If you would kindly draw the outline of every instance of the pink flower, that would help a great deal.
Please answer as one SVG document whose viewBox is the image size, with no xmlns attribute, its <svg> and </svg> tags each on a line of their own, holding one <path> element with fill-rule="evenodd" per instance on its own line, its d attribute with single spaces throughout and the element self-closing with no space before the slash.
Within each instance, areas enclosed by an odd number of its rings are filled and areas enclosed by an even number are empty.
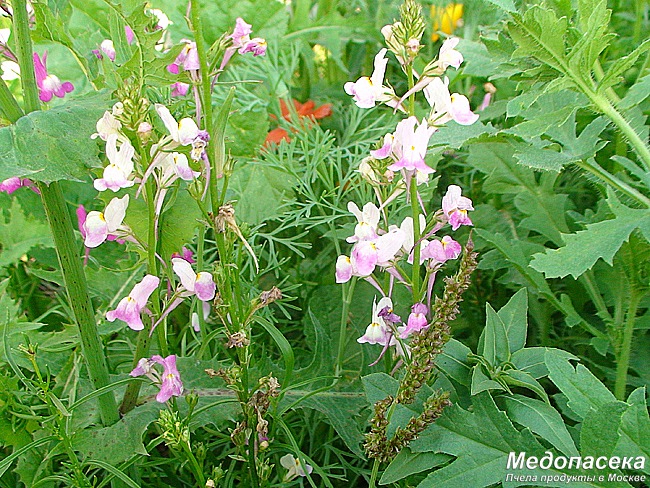
<svg viewBox="0 0 650 488">
<path fill-rule="evenodd" d="M 199 137 L 200 133 L 199 129 L 193 119 L 189 118 L 184 118 L 177 122 L 168 109 L 163 104 L 156 104 L 155 109 L 169 132 L 172 139 L 176 143 L 184 146 L 192 144 L 197 137 Z"/>
<path fill-rule="evenodd" d="M 428 245 L 422 249 L 421 256 L 424 259 L 431 259 L 436 263 L 443 263 L 451 259 L 457 259 L 463 249 L 460 244 L 452 239 L 450 236 L 446 236 L 439 240 L 434 240 L 428 243 Z"/>
<path fill-rule="evenodd" d="M 142 330 L 144 326 L 141 319 L 140 313 L 146 306 L 148 299 L 158 286 L 161 280 L 157 277 L 152 275 L 146 275 L 140 283 L 136 284 L 128 296 L 122 299 L 115 310 L 110 311 L 105 314 L 108 321 L 113 322 L 116 318 L 126 322 L 129 327 L 134 330 Z"/>
<path fill-rule="evenodd" d="M 33 58 L 36 80 L 39 90 L 39 99 L 44 102 L 48 102 L 52 99 L 54 95 L 60 98 L 64 97 L 66 93 L 73 91 L 74 87 L 71 82 L 61 82 L 57 76 L 48 74 L 46 66 L 47 51 L 43 55 L 42 61 L 37 53 L 33 53 Z"/>
<path fill-rule="evenodd" d="M 134 181 L 128 179 L 133 171 L 134 167 L 133 159 L 134 153 L 134 148 L 128 139 L 123 140 L 119 152 L 117 149 L 117 134 L 112 134 L 107 137 L 106 154 L 110 164 L 103 170 L 103 177 L 95 180 L 94 185 L 95 189 L 101 192 L 109 189 L 116 192 L 122 188 L 127 188 L 134 185 Z"/>
<path fill-rule="evenodd" d="M 382 266 L 387 266 L 391 260 L 393 260 L 402 246 L 404 239 L 404 233 L 398 228 L 394 227 L 387 233 L 372 241 L 359 241 L 353 248 L 350 260 L 354 276 L 359 276 L 363 277 L 371 275 L 377 265 Z"/>
<path fill-rule="evenodd" d="M 406 327 L 400 330 L 400 338 L 405 339 L 414 332 L 418 332 L 428 327 L 428 321 L 426 317 L 428 310 L 427 306 L 422 303 L 417 303 L 412 306 L 411 313 L 408 318 Z"/>
<path fill-rule="evenodd" d="M 388 49 L 384 48 L 375 56 L 374 63 L 374 70 L 371 77 L 364 76 L 360 78 L 355 82 L 349 82 L 344 85 L 344 89 L 347 94 L 353 96 L 354 103 L 360 108 L 373 108 L 377 102 L 383 102 L 391 99 L 391 90 L 383 86 L 384 77 L 388 60 L 385 56 Z"/>
<path fill-rule="evenodd" d="M 97 132 L 91 135 L 92 139 L 100 138 L 104 141 L 107 141 L 109 136 L 114 135 L 123 140 L 126 138 L 119 132 L 123 126 L 120 121 L 116 119 L 113 113 L 106 111 L 102 117 L 97 121 L 96 126 Z"/>
<path fill-rule="evenodd" d="M 180 41 L 185 43 L 184 47 L 177 57 L 174 62 L 167 67 L 168 71 L 174 74 L 179 74 L 181 65 L 184 70 L 197 71 L 200 69 L 200 63 L 196 43 L 187 39 L 183 39 Z"/>
<path fill-rule="evenodd" d="M 353 274 L 353 268 L 351 262 L 351 260 L 348 256 L 342 255 L 337 258 L 336 267 L 336 274 L 335 272 L 336 279 L 336 283 L 344 283 L 350 280 Z"/>
<path fill-rule="evenodd" d="M 181 296 L 187 296 L 196 295 L 199 300 L 204 301 L 209 301 L 213 299 L 216 293 L 216 286 L 210 273 L 206 272 L 195 273 L 192 268 L 189 262 L 182 258 L 172 258 L 173 269 L 181 281 L 182 286 L 186 290 Z"/>
<path fill-rule="evenodd" d="M 129 194 L 121 198 L 113 198 L 106 208 L 104 212 L 92 211 L 88 214 L 82 227 L 85 234 L 85 238 L 84 243 L 86 247 L 91 248 L 97 247 L 101 244 L 108 238 L 109 234 L 113 234 L 122 227 L 122 223 L 129 203 Z"/>
<path fill-rule="evenodd" d="M 112 61 L 114 61 L 116 56 L 116 52 L 113 41 L 109 39 L 105 39 L 100 45 L 100 48 L 92 51 L 98 59 L 102 59 L 104 54 Z"/>
<path fill-rule="evenodd" d="M 416 171 L 426 175 L 436 171 L 426 165 L 424 161 L 429 140 L 436 128 L 428 127 L 426 120 L 423 120 L 416 129 L 417 119 L 413 116 L 401 121 L 398 125 L 396 129 L 394 145 L 398 144 L 399 158 L 395 163 L 388 167 L 392 172 L 402 169 L 410 171 Z"/>
<path fill-rule="evenodd" d="M 253 56 L 261 56 L 265 55 L 267 48 L 267 43 L 265 39 L 261 38 L 254 38 L 247 42 L 247 43 L 243 48 L 239 50 L 240 54 L 245 54 L 249 52 L 253 53 Z"/>
<path fill-rule="evenodd" d="M 11 194 L 21 187 L 26 187 L 32 189 L 35 193 L 40 194 L 40 192 L 36 186 L 31 180 L 26 178 L 13 177 L 7 179 L 0 182 L 0 192 L 4 192 L 8 194 Z"/>
<path fill-rule="evenodd" d="M 164 369 L 162 377 L 162 381 L 160 391 L 156 396 L 156 400 L 161 403 L 165 403 L 167 401 L 173 396 L 181 396 L 183 392 L 183 384 L 176 366 L 176 355 L 171 355 L 164 358 L 158 355 L 154 355 L 151 359 L 155 362 L 163 366 Z"/>
<path fill-rule="evenodd" d="M 267 44 L 265 40 L 261 38 L 250 38 L 250 34 L 252 33 L 252 26 L 248 24 L 241 18 L 237 18 L 235 27 L 232 34 L 229 36 L 232 40 L 232 49 L 237 49 L 241 55 L 252 51 L 254 56 L 264 55 L 267 48 Z"/>
<path fill-rule="evenodd" d="M 380 344 L 385 346 L 390 342 L 392 335 L 391 329 L 386 324 L 383 317 L 380 316 L 380 312 L 387 308 L 392 311 L 393 307 L 392 300 L 388 297 L 384 297 L 377 303 L 373 303 L 372 320 L 370 324 L 367 327 L 364 335 L 357 339 L 358 343 Z"/>
<path fill-rule="evenodd" d="M 188 262 L 188 263 L 193 264 L 196 262 L 193 258 L 193 252 L 189 249 L 185 247 L 182 248 L 182 253 L 178 253 L 176 252 L 171 255 L 171 258 L 181 258 Z"/>
<path fill-rule="evenodd" d="M 445 216 L 447 216 L 448 220 L 454 231 L 458 229 L 462 225 L 473 225 L 467 213 L 469 211 L 473 210 L 472 201 L 468 198 L 461 196 L 462 189 L 456 185 L 450 185 L 445 196 L 442 198 L 442 209 Z"/>
<path fill-rule="evenodd" d="M 171 95 L 173 97 L 181 97 L 186 95 L 189 91 L 190 85 L 187 83 L 179 82 L 175 83 L 171 85 L 172 90 Z"/>
<path fill-rule="evenodd" d="M 160 390 L 155 399 L 161 403 L 165 403 L 173 396 L 181 396 L 183 392 L 183 385 L 176 364 L 176 355 L 171 355 L 164 358 L 158 355 L 154 355 L 150 359 L 146 358 L 142 358 L 138 361 L 138 365 L 131 371 L 130 376 L 136 377 L 145 375 L 153 381 L 160 384 Z M 162 379 L 159 375 L 153 368 L 153 364 L 158 364 L 163 366 Z"/>
</svg>

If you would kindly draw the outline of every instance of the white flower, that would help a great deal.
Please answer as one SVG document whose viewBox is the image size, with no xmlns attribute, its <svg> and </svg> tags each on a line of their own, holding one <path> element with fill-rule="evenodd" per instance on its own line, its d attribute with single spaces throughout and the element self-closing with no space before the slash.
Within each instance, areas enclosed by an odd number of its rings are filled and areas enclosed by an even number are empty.
<svg viewBox="0 0 650 488">
<path fill-rule="evenodd" d="M 288 470 L 287 474 L 285 476 L 285 481 L 289 481 L 293 479 L 298 476 L 305 477 L 313 471 L 313 467 L 305 463 L 304 467 L 302 462 L 290 454 L 287 454 L 280 459 L 281 465 Z"/>
</svg>

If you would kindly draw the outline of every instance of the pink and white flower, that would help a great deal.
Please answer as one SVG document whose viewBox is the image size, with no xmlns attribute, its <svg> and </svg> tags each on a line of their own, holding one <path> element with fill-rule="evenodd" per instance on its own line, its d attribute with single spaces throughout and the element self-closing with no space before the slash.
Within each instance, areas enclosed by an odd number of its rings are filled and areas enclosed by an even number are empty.
<svg viewBox="0 0 650 488">
<path fill-rule="evenodd" d="M 447 84 L 449 83 L 447 79 L 434 78 L 423 91 L 428 102 L 432 108 L 430 118 L 437 125 L 443 124 L 451 120 L 453 120 L 462 125 L 472 125 L 478 120 L 479 115 L 472 112 L 467 98 L 463 95 L 456 93 L 450 94 Z"/>
<path fill-rule="evenodd" d="M 197 137 L 199 137 L 200 131 L 193 119 L 186 117 L 177 122 L 168 109 L 163 104 L 156 104 L 155 109 L 162 120 L 170 135 L 172 140 L 176 143 L 185 146 L 192 144 Z"/>
<path fill-rule="evenodd" d="M 421 254 L 422 259 L 431 259 L 434 263 L 438 263 L 442 264 L 451 259 L 457 259 L 462 251 L 461 245 L 449 236 L 445 236 L 440 240 L 435 240 L 431 241 L 422 249 Z"/>
<path fill-rule="evenodd" d="M 97 132 L 91 135 L 92 140 L 98 137 L 104 141 L 107 141 L 109 136 L 115 135 L 119 138 L 126 139 L 120 132 L 122 125 L 120 121 L 116 119 L 113 113 L 106 111 L 102 117 L 97 121 L 96 126 Z"/>
<path fill-rule="evenodd" d="M 401 121 L 397 126 L 393 141 L 393 152 L 398 159 L 396 162 L 388 167 L 391 171 L 396 171 L 402 169 L 409 171 L 415 171 L 427 175 L 436 171 L 426 165 L 424 159 L 426 155 L 428 143 L 431 136 L 436 129 L 428 126 L 426 120 L 422 120 L 416 129 L 417 119 L 413 116 Z"/>
<path fill-rule="evenodd" d="M 116 319 L 124 321 L 132 329 L 137 331 L 145 329 L 141 319 L 141 312 L 146 306 L 148 300 L 155 289 L 159 286 L 160 280 L 158 277 L 151 275 L 146 275 L 139 283 L 135 285 L 129 295 L 121 300 L 116 309 L 106 313 L 106 317 L 108 321 L 112 322 Z"/>
<path fill-rule="evenodd" d="M 456 185 L 450 185 L 445 195 L 442 200 L 442 209 L 444 214 L 447 218 L 454 231 L 458 229 L 462 225 L 474 225 L 466 212 L 474 210 L 471 199 L 461 196 L 462 189 Z"/>
<path fill-rule="evenodd" d="M 407 324 L 405 328 L 400 328 L 400 338 L 405 339 L 414 332 L 418 332 L 428 327 L 428 321 L 426 317 L 428 310 L 427 306 L 422 303 L 415 303 L 411 309 L 411 313 L 408 318 Z"/>
<path fill-rule="evenodd" d="M 189 296 L 196 295 L 199 300 L 204 301 L 210 301 L 215 297 L 216 291 L 216 285 L 211 274 L 205 271 L 197 273 L 194 272 L 190 263 L 182 258 L 172 258 L 172 262 L 173 270 L 180 279 L 183 287 L 185 291 L 181 293 L 181 296 Z"/>
<path fill-rule="evenodd" d="M 382 297 L 379 302 L 373 303 L 372 316 L 371 322 L 367 327 L 364 335 L 357 339 L 358 344 L 359 343 L 379 344 L 385 346 L 391 341 L 392 336 L 392 332 L 390 328 L 386 323 L 380 313 L 383 310 L 387 308 L 392 311 L 393 305 L 391 299 L 388 297 Z"/>
<path fill-rule="evenodd" d="M 181 66 L 185 71 L 198 71 L 200 68 L 200 63 L 196 43 L 187 39 L 183 39 L 180 41 L 184 43 L 183 48 L 173 63 L 168 65 L 167 69 L 170 73 L 179 74 Z"/>
<path fill-rule="evenodd" d="M 388 232 L 371 241 L 359 241 L 353 248 L 350 260 L 354 276 L 358 276 L 365 277 L 371 275 L 374 271 L 376 266 L 388 266 L 401 248 L 404 240 L 404 235 L 400 228 L 392 227 Z"/>
<path fill-rule="evenodd" d="M 288 471 L 284 478 L 284 481 L 290 481 L 298 476 L 305 477 L 309 474 L 311 474 L 313 470 L 312 466 L 303 462 L 296 458 L 291 454 L 287 454 L 280 458 L 280 463 L 283 467 L 287 469 Z"/>
<path fill-rule="evenodd" d="M 140 359 L 136 368 L 131 371 L 130 376 L 135 377 L 145 375 L 153 381 L 160 384 L 160 390 L 155 399 L 161 403 L 165 403 L 173 396 L 181 396 L 184 390 L 182 381 L 176 365 L 176 355 L 171 355 L 164 358 L 158 355 L 154 355 L 150 359 L 144 358 Z M 157 371 L 152 368 L 155 363 L 163 366 L 162 378 Z"/>
<path fill-rule="evenodd" d="M 374 63 L 374 70 L 371 77 L 364 76 L 360 78 L 355 82 L 349 82 L 344 85 L 345 92 L 353 97 L 355 104 L 360 108 L 373 108 L 377 102 L 384 102 L 392 99 L 392 91 L 383 85 L 386 68 L 388 60 L 385 56 L 388 50 L 384 48 L 375 56 Z"/>
<path fill-rule="evenodd" d="M 89 212 L 83 225 L 85 236 L 84 245 L 90 249 L 101 245 L 108 237 L 110 233 L 114 235 L 117 231 L 123 228 L 122 223 L 125 216 L 129 201 L 129 194 L 121 198 L 113 198 L 106 208 L 104 212 L 93 211 Z"/>
<path fill-rule="evenodd" d="M 378 207 L 371 202 L 366 203 L 363 208 L 363 211 L 359 210 L 358 206 L 353 202 L 348 202 L 348 210 L 356 216 L 358 222 L 356 226 L 354 235 L 349 237 L 346 239 L 348 243 L 352 243 L 360 241 L 375 240 L 378 236 L 376 232 L 381 215 Z"/>
<path fill-rule="evenodd" d="M 101 192 L 109 189 L 115 192 L 123 188 L 127 188 L 134 185 L 134 181 L 129 179 L 134 169 L 133 158 L 135 151 L 128 138 L 123 141 L 118 152 L 117 143 L 118 135 L 112 134 L 107 137 L 106 154 L 109 161 L 108 166 L 104 168 L 103 177 L 95 180 L 94 185 L 95 189 Z"/>
<path fill-rule="evenodd" d="M 232 47 L 236 49 L 241 54 L 252 52 L 254 56 L 260 56 L 265 54 L 267 48 L 267 44 L 265 40 L 261 38 L 250 38 L 250 34 L 252 33 L 252 26 L 248 24 L 241 18 L 237 18 L 235 28 L 233 32 L 229 37 L 231 38 L 233 43 Z"/>
<path fill-rule="evenodd" d="M 439 66 L 445 71 L 447 67 L 451 66 L 458 69 L 462 63 L 464 59 L 461 53 L 455 49 L 459 42 L 459 38 L 452 37 L 444 41 L 439 51 L 438 62 Z"/>
<path fill-rule="evenodd" d="M 62 98 L 68 93 L 72 92 L 75 89 L 71 82 L 61 82 L 57 76 L 49 74 L 48 73 L 46 66 L 47 51 L 43 55 L 42 61 L 37 53 L 33 53 L 33 60 L 37 85 L 39 89 L 39 99 L 44 102 L 48 102 L 55 96 Z"/>
</svg>

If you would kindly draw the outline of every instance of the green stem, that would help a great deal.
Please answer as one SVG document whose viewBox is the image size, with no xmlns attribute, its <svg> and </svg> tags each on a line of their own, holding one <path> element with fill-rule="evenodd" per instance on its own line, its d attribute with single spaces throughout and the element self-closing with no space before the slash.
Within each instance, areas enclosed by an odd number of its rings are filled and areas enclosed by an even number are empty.
<svg viewBox="0 0 650 488">
<path fill-rule="evenodd" d="M 0 78 L 0 111 L 10 123 L 14 123 L 25 114 L 3 79 Z"/>
<path fill-rule="evenodd" d="M 420 302 L 421 297 L 420 292 L 420 254 L 421 246 L 419 242 L 420 238 L 419 205 L 416 178 L 415 173 L 410 180 L 410 196 L 412 212 L 414 240 L 413 257 L 412 280 L 412 288 L 413 302 L 414 304 Z"/>
<path fill-rule="evenodd" d="M 59 262 L 61 269 L 67 294 L 79 332 L 83 353 L 88 369 L 89 375 L 95 389 L 102 388 L 110 384 L 107 364 L 100 336 L 98 332 L 92 303 L 89 295 L 85 276 L 79 255 L 77 243 L 74 234 L 72 221 L 59 182 L 54 182 L 49 185 L 37 183 L 53 237 Z M 14 0 L 13 5 L 13 21 L 17 44 L 17 56 L 21 71 L 21 80 L 27 113 L 41 109 L 39 101 L 32 56 L 32 48 L 25 0 Z M 111 425 L 119 419 L 116 402 L 113 393 L 109 391 L 98 398 L 100 415 L 103 425 Z"/>
<path fill-rule="evenodd" d="M 343 368 L 343 358 L 346 344 L 347 326 L 349 309 L 353 296 L 357 278 L 353 277 L 347 290 L 345 286 L 343 288 L 343 300 L 340 325 L 339 334 L 339 340 L 337 357 L 336 361 L 335 376 L 339 377 Z"/>
<path fill-rule="evenodd" d="M 414 81 L 413 68 L 412 63 L 408 63 L 406 67 L 408 80 L 409 92 L 414 86 Z M 409 96 L 409 116 L 415 116 L 415 95 L 414 93 Z"/>
<path fill-rule="evenodd" d="M 376 484 L 376 480 L 378 475 L 380 465 L 380 461 L 378 459 L 374 459 L 373 466 L 369 483 L 369 488 L 375 488 Z"/>
<path fill-rule="evenodd" d="M 624 327 L 622 340 L 620 346 L 616 368 L 615 393 L 616 398 L 621 401 L 625 400 L 628 370 L 629 366 L 632 342 L 637 311 L 638 307 L 643 295 L 635 290 L 632 290 L 626 321 Z"/>
<path fill-rule="evenodd" d="M 184 453 L 186 457 L 189 461 L 191 470 L 193 471 L 194 475 L 199 486 L 204 487 L 206 483 L 205 477 L 202 469 L 196 458 L 192 452 L 190 446 L 186 443 L 182 443 L 182 448 Z"/>
<path fill-rule="evenodd" d="M 124 415 L 136 406 L 139 393 L 142 382 L 138 381 L 128 383 L 120 408 L 120 412 Z M 146 330 L 139 331 L 134 358 L 132 365 L 132 369 L 136 367 L 139 359 L 148 356 L 151 339 L 150 331 Z"/>
<path fill-rule="evenodd" d="M 574 164 L 589 172 L 601 180 L 622 192 L 646 207 L 650 209 L 650 199 L 631 186 L 610 173 L 597 164 L 584 161 L 579 161 Z"/>
<path fill-rule="evenodd" d="M 638 155 L 646 171 L 650 171 L 650 150 L 645 142 L 641 138 L 630 124 L 616 108 L 612 104 L 608 98 L 593 93 L 586 93 L 591 98 L 593 102 L 601 111 L 604 114 L 611 119 L 621 132 L 626 136 L 628 143 Z"/>
</svg>

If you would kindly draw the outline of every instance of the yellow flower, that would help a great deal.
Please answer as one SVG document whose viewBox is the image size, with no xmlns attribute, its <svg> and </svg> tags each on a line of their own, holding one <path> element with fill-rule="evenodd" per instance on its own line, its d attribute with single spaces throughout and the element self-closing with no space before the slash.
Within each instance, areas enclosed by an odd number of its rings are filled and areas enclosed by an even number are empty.
<svg viewBox="0 0 650 488">
<path fill-rule="evenodd" d="M 433 31 L 431 38 L 434 43 L 440 38 L 438 32 L 442 32 L 449 35 L 453 34 L 455 29 L 462 26 L 463 22 L 462 18 L 463 14 L 463 4 L 457 3 L 451 3 L 445 7 L 438 7 L 434 5 L 431 8 L 431 15 Z"/>
</svg>

